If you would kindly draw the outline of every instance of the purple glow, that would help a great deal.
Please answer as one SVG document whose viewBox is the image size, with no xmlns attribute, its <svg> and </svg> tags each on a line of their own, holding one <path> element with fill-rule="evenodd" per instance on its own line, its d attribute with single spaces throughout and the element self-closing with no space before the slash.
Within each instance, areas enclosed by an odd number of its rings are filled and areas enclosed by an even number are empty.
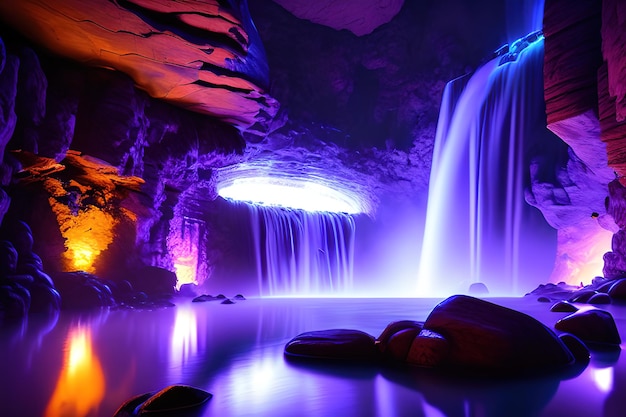
<svg viewBox="0 0 626 417">
<path fill-rule="evenodd" d="M 246 177 L 233 179 L 231 183 L 218 186 L 218 194 L 224 198 L 236 201 L 245 201 L 266 206 L 276 206 L 295 209 L 299 209 L 311 212 L 328 212 L 354 214 L 361 213 L 363 209 L 360 203 L 348 195 L 327 186 L 306 179 L 273 177 Z"/>
<path fill-rule="evenodd" d="M 543 271 L 547 265 L 551 268 L 555 256 L 551 241 L 556 241 L 539 212 L 524 201 L 528 172 L 528 150 L 546 136 L 542 77 L 543 41 L 542 36 L 502 65 L 499 57 L 482 66 L 470 79 L 462 78 L 449 83 L 444 94 L 433 157 L 426 222 L 418 282 L 419 296 L 443 295 L 466 290 L 472 282 L 485 282 L 492 294 L 520 294 L 530 289 L 522 287 L 524 276 L 534 280 L 548 278 L 549 270 Z"/>
<path fill-rule="evenodd" d="M 255 249 L 257 276 L 260 293 L 265 296 L 330 296 L 349 293 L 352 289 L 355 227 L 353 217 L 340 213 L 317 212 L 251 205 L 247 205 L 251 218 Z"/>
</svg>

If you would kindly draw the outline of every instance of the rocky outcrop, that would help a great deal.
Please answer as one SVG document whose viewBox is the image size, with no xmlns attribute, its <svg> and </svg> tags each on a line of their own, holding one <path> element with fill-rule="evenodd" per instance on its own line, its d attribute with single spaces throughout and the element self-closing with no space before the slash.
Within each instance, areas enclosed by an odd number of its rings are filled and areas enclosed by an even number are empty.
<svg viewBox="0 0 626 417">
<path fill-rule="evenodd" d="M 103 0 L 78 1 L 72 0 L 56 1 L 52 6 L 29 0 L 13 4 L 0 2 L 0 16 L 3 21 L 35 42 L 56 53 L 88 65 L 116 69 L 129 75 L 135 84 L 150 95 L 193 111 L 210 115 L 238 126 L 242 130 L 262 131 L 277 110 L 278 103 L 267 94 L 268 71 L 262 46 L 248 14 L 245 2 L 191 1 L 158 2 L 141 0 L 129 0 L 114 2 Z"/>
<path fill-rule="evenodd" d="M 373 363 L 382 359 L 393 363 L 435 369 L 443 372 L 509 376 L 565 370 L 578 360 L 583 364 L 590 358 L 582 341 L 566 339 L 567 344 L 550 329 L 530 316 L 474 297 L 456 295 L 444 300 L 433 309 L 424 323 L 407 320 L 390 323 L 374 344 L 374 337 L 357 330 L 332 330 L 309 332 L 298 335 L 287 343 L 284 351 L 287 358 L 323 360 L 359 360 Z M 595 322 L 590 323 L 583 319 L 583 323 L 574 323 L 576 334 L 584 335 Z M 563 326 L 570 330 L 569 319 Z M 574 348 L 576 355 L 569 350 L 568 345 Z M 615 334 L 611 332 L 612 344 L 615 340 Z"/>
</svg>

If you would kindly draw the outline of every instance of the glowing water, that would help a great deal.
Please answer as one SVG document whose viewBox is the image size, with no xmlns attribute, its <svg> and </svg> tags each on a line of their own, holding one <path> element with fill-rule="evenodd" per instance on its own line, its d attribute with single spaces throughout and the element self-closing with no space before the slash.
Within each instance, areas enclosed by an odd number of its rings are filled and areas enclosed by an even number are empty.
<svg viewBox="0 0 626 417">
<path fill-rule="evenodd" d="M 444 95 L 438 127 L 430 181 L 429 197 L 418 284 L 418 295 L 444 295 L 450 292 L 465 291 L 472 282 L 484 282 L 494 294 L 518 294 L 526 290 L 520 283 L 520 276 L 533 275 L 533 279 L 546 279 L 554 256 L 552 235 L 538 211 L 524 201 L 525 188 L 528 184 L 529 153 L 546 138 L 545 109 L 543 94 L 543 42 L 541 38 L 516 54 L 516 60 L 501 64 L 500 57 L 488 62 L 469 79 L 463 78 L 450 82 Z"/>
<path fill-rule="evenodd" d="M 264 296 L 284 296 L 337 295 L 351 292 L 353 281 L 353 252 L 355 232 L 354 219 L 349 215 L 341 213 L 317 212 L 308 212 L 301 210 L 245 204 L 249 210 L 255 247 L 257 275 L 260 293 Z"/>
</svg>

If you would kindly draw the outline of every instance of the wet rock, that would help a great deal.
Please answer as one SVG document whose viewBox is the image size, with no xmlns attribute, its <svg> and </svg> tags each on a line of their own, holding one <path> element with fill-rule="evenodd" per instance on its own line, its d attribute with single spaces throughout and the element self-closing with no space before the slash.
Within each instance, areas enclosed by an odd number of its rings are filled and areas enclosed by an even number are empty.
<svg viewBox="0 0 626 417">
<path fill-rule="evenodd" d="M 201 389 L 186 385 L 171 385 L 158 392 L 153 392 L 135 396 L 127 401 L 115 412 L 114 417 L 147 416 L 153 416 L 196 415 L 199 408 L 212 398 L 212 394 Z"/>
<path fill-rule="evenodd" d="M 0 234 L 2 238 L 11 242 L 18 253 L 20 257 L 29 253 L 32 252 L 33 244 L 34 243 L 31 228 L 26 222 L 19 220 L 5 219 L 0 230 Z"/>
<path fill-rule="evenodd" d="M 603 282 L 597 286 L 596 291 L 602 293 L 608 293 L 609 289 L 615 284 L 617 280 L 605 280 L 605 282 Z"/>
<path fill-rule="evenodd" d="M 226 299 L 224 300 L 219 304 L 235 304 L 235 302 L 229 299 Z"/>
<path fill-rule="evenodd" d="M 238 301 L 246 300 L 246 299 L 242 294 L 238 294 L 233 297 L 234 300 L 240 300 Z"/>
<path fill-rule="evenodd" d="M 61 306 L 61 297 L 57 290 L 47 285 L 39 283 L 35 283 L 30 289 L 31 299 L 31 303 L 29 313 L 48 315 L 54 314 L 60 310 Z"/>
<path fill-rule="evenodd" d="M 426 329 L 423 329 L 413 341 L 407 355 L 406 362 L 423 367 L 437 367 L 444 364 L 447 359 L 450 350 L 450 346 L 448 342 L 442 335 Z"/>
<path fill-rule="evenodd" d="M 578 311 L 578 307 L 577 307 L 570 303 L 566 301 L 560 301 L 551 306 L 550 312 L 573 312 Z"/>
<path fill-rule="evenodd" d="M 379 349 L 385 358 L 395 361 L 403 362 L 407 361 L 407 357 L 414 339 L 418 336 L 422 329 L 415 327 L 411 327 L 400 330 L 390 336 L 384 348 L 385 349 Z"/>
<path fill-rule="evenodd" d="M 626 301 L 626 279 L 620 279 L 613 284 L 608 291 L 608 295 L 613 299 L 617 301 Z"/>
<path fill-rule="evenodd" d="M 423 322 L 419 322 L 410 320 L 399 320 L 391 323 L 387 325 L 380 335 L 377 340 L 380 352 L 385 353 L 389 341 L 392 336 L 397 333 L 403 330 L 408 329 L 417 329 L 416 335 L 420 332 L 423 327 Z"/>
<path fill-rule="evenodd" d="M 609 344 L 618 345 L 622 342 L 612 315 L 608 311 L 597 309 L 591 310 L 579 311 L 565 317 L 560 320 L 555 324 L 555 328 L 560 331 L 571 333 L 587 343 Z"/>
<path fill-rule="evenodd" d="M 285 347 L 285 353 L 288 357 L 301 358 L 324 359 L 338 359 L 354 361 L 372 361 L 378 358 L 379 354 L 374 337 L 364 332 L 358 330 L 336 329 L 329 330 L 313 331 L 303 333 L 290 340 Z"/>
<path fill-rule="evenodd" d="M 551 302 L 551 299 L 549 297 L 543 296 L 541 296 L 537 298 L 538 303 L 539 302 L 546 303 Z"/>
<path fill-rule="evenodd" d="M 489 291 L 487 287 L 484 283 L 480 282 L 475 282 L 477 283 L 472 283 L 469 288 L 469 294 L 473 295 L 474 296 L 485 296 L 489 294 Z"/>
<path fill-rule="evenodd" d="M 577 291 L 579 287 L 570 285 L 564 282 L 560 282 L 557 284 L 551 283 L 545 284 L 541 284 L 535 289 L 529 293 L 526 294 L 526 296 L 530 296 L 545 297 L 551 300 L 562 300 L 571 297 L 573 293 Z"/>
<path fill-rule="evenodd" d="M 10 275 L 15 273 L 16 271 L 18 256 L 17 252 L 11 242 L 4 240 L 6 241 L 0 241 L 0 276 Z"/>
<path fill-rule="evenodd" d="M 13 287 L 6 285 L 2 285 L 0 288 L 0 320 L 5 319 L 20 319 L 27 316 L 29 308 L 28 302 L 23 298 L 22 294 L 17 293 Z"/>
<path fill-rule="evenodd" d="M 196 297 L 197 295 L 195 288 L 197 288 L 197 285 L 192 283 L 186 283 L 188 284 L 183 284 L 178 291 L 178 295 L 180 296 L 187 297 Z"/>
<path fill-rule="evenodd" d="M 104 282 L 94 275 L 84 272 L 61 272 L 53 274 L 53 280 L 56 284 L 56 288 L 61 296 L 63 309 L 86 309 L 107 307 L 112 306 L 116 303 L 110 289 Z"/>
<path fill-rule="evenodd" d="M 610 304 L 611 302 L 611 298 L 608 294 L 602 293 L 595 293 L 590 299 L 589 297 L 588 303 L 591 304 L 597 305 L 606 304 Z"/>
<path fill-rule="evenodd" d="M 218 295 L 214 297 L 217 299 L 226 299 L 227 297 L 223 294 L 218 294 Z"/>
<path fill-rule="evenodd" d="M 217 300 L 218 298 L 211 295 L 205 294 L 203 294 L 193 298 L 192 302 L 204 302 Z"/>
<path fill-rule="evenodd" d="M 525 314 L 482 300 L 468 296 L 456 295 L 445 300 L 435 307 L 424 323 L 424 328 L 442 335 L 449 343 L 449 353 L 441 366 L 456 370 L 469 370 L 485 373 L 506 374 L 530 372 L 564 367 L 573 363 L 573 355 L 554 332 L 535 319 Z"/>
<path fill-rule="evenodd" d="M 572 353 L 574 357 L 577 362 L 585 362 L 590 360 L 590 354 L 589 350 L 584 343 L 577 337 L 573 335 L 568 333 L 560 334 L 559 337 Z"/>
<path fill-rule="evenodd" d="M 582 303 L 587 303 L 589 299 L 593 296 L 597 294 L 597 292 L 593 290 L 581 290 L 574 293 L 573 296 L 568 299 L 569 302 Z"/>
</svg>

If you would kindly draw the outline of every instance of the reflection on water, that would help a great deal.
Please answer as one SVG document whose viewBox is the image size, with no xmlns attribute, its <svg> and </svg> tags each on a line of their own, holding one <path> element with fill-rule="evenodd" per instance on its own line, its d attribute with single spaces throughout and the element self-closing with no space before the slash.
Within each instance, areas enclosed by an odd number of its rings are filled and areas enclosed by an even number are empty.
<svg viewBox="0 0 626 417">
<path fill-rule="evenodd" d="M 169 363 L 170 375 L 175 379 L 181 379 L 183 374 L 184 367 L 188 365 L 198 352 L 198 328 L 195 314 L 190 305 L 183 305 L 176 309 L 175 320 L 170 338 L 170 348 Z"/>
<path fill-rule="evenodd" d="M 377 336 L 389 322 L 402 319 L 423 320 L 438 300 L 344 299 L 254 299 L 231 305 L 176 300 L 178 307 L 151 311 L 116 311 L 79 318 L 63 312 L 57 320 L 32 317 L 22 325 L 0 327 L 0 416 L 111 416 L 121 403 L 134 395 L 158 390 L 170 384 L 188 384 L 210 391 L 214 396 L 204 410 L 205 416 L 407 416 L 414 417 L 521 416 L 615 417 L 623 415 L 622 403 L 626 387 L 626 361 L 619 351 L 598 353 L 579 375 L 554 375 L 544 377 L 497 381 L 460 379 L 425 371 L 331 364 L 315 366 L 285 360 L 282 353 L 285 342 L 300 332 L 333 328 L 359 329 Z M 551 326 L 563 316 L 559 313 L 550 313 L 545 305 L 510 298 L 505 304 L 532 315 Z M 626 333 L 626 307 L 610 306 L 623 337 Z"/>
<path fill-rule="evenodd" d="M 96 415 L 95 414 L 104 396 L 105 382 L 103 371 L 99 360 L 93 351 L 92 344 L 91 329 L 78 324 L 70 329 L 66 341 L 64 364 L 55 389 L 45 411 L 45 417 Z"/>
</svg>

